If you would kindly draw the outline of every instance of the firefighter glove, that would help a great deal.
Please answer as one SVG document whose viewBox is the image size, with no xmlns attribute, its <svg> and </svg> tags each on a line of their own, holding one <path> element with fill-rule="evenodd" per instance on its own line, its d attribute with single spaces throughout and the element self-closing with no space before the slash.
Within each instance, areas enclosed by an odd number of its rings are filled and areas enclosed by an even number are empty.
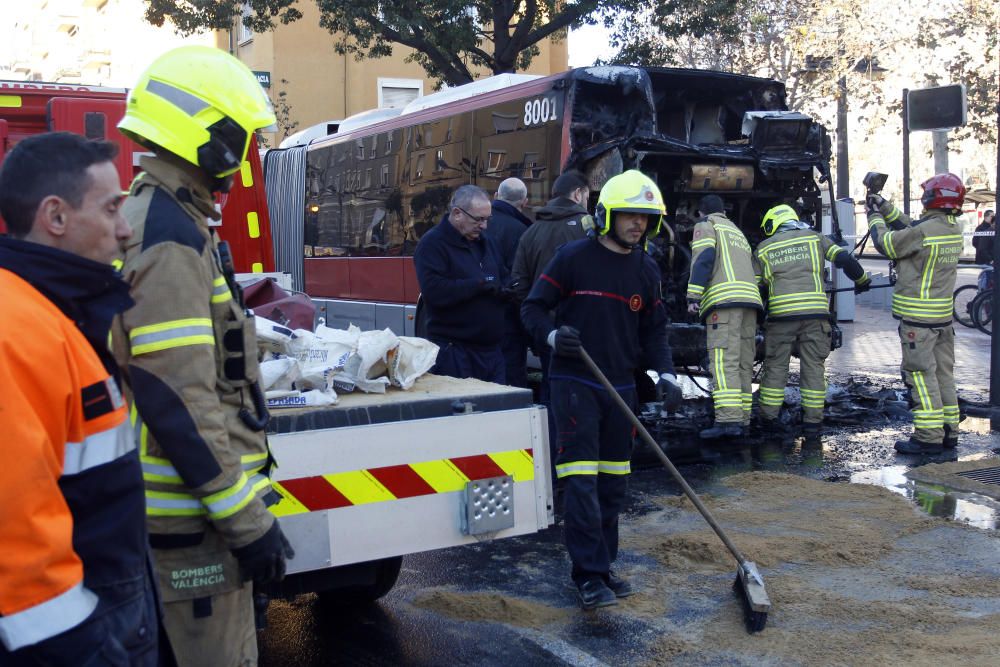
<svg viewBox="0 0 1000 667">
<path fill-rule="evenodd" d="M 550 343 L 557 355 L 571 357 L 578 357 L 582 347 L 582 343 L 580 337 L 580 332 L 574 327 L 563 325 L 559 329 L 552 332 L 549 337 Z"/>
<path fill-rule="evenodd" d="M 869 275 L 865 275 L 861 278 L 855 282 L 854 293 L 859 294 L 869 291 L 871 287 L 871 279 Z"/>
<path fill-rule="evenodd" d="M 662 392 L 662 407 L 665 412 L 671 413 L 675 412 L 680 408 L 683 398 L 682 390 L 678 381 L 674 374 L 666 373 L 660 374 L 659 386 Z"/>
<path fill-rule="evenodd" d="M 881 208 L 886 201 L 881 195 L 875 193 L 866 195 L 866 208 L 871 209 L 877 210 L 881 210 Z"/>
<path fill-rule="evenodd" d="M 503 289 L 497 280 L 488 280 L 481 283 L 481 290 L 484 294 L 498 298 L 502 298 Z"/>
<path fill-rule="evenodd" d="M 277 519 L 270 528 L 263 536 L 243 547 L 232 549 L 232 553 L 238 560 L 243 581 L 253 581 L 257 584 L 261 585 L 280 581 L 284 578 L 286 566 L 286 559 L 294 558 L 295 552 L 281 530 Z"/>
</svg>

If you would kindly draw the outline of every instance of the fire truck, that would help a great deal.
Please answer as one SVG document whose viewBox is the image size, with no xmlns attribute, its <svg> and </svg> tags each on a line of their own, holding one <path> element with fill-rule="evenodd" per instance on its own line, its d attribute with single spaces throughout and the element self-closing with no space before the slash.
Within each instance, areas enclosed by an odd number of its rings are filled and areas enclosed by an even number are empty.
<svg viewBox="0 0 1000 667">
<path fill-rule="evenodd" d="M 701 196 L 715 192 L 728 203 L 727 213 L 755 246 L 761 235 L 759 224 L 765 210 L 778 203 L 795 204 L 805 219 L 819 222 L 822 212 L 820 180 L 830 185 L 830 141 L 823 126 L 806 115 L 787 110 L 784 85 L 775 80 L 717 72 L 647 67 L 589 67 L 545 77 L 502 75 L 419 98 L 403 109 L 372 111 L 343 121 L 337 133 L 304 146 L 266 153 L 265 166 L 278 269 L 293 274 L 297 285 L 318 301 L 328 322 L 361 324 L 365 328 L 391 328 L 400 333 L 420 333 L 419 292 L 412 256 L 421 235 L 441 219 L 454 188 L 471 182 L 493 194 L 502 180 L 516 176 L 526 183 L 531 206 L 547 202 L 553 181 L 565 169 L 580 169 L 590 180 L 593 209 L 599 189 L 613 175 L 634 167 L 655 179 L 664 194 L 667 211 L 665 233 L 650 249 L 661 263 L 675 365 L 698 367 L 705 358 L 703 327 L 686 312 L 685 295 L 696 203 Z"/>
<path fill-rule="evenodd" d="M 127 191 L 138 170 L 140 156 L 146 154 L 144 149 L 118 132 L 117 125 L 125 111 L 127 89 L 56 83 L 8 81 L 0 81 L 0 161 L 21 139 L 48 131 L 69 131 L 94 139 L 110 140 L 120 147 L 115 163 L 123 190 Z M 232 246 L 237 271 L 249 273 L 274 272 L 272 243 L 268 213 L 262 182 L 260 159 L 257 150 L 251 150 L 236 179 L 232 191 L 220 202 L 223 214 L 223 224 L 219 231 L 221 237 Z M 0 234 L 7 230 L 0 218 Z"/>
<path fill-rule="evenodd" d="M 276 597 L 315 591 L 338 606 L 373 601 L 388 592 L 396 582 L 404 555 L 538 532 L 553 523 L 547 420 L 544 408 L 534 405 L 530 391 L 470 380 L 425 376 L 410 390 L 378 394 L 343 394 L 336 406 L 275 411 L 267 427 L 271 451 L 278 463 L 271 480 L 282 500 L 271 507 L 296 552 L 284 581 L 267 592 Z M 116 163 L 123 190 L 129 187 L 144 151 L 115 129 L 124 112 L 127 90 L 74 85 L 0 81 L 0 159 L 22 138 L 47 131 L 63 130 L 118 143 L 120 150 Z M 272 240 L 258 152 L 254 146 L 222 204 L 223 220 L 218 234 L 232 246 L 236 267 L 244 279 L 274 270 Z"/>
</svg>

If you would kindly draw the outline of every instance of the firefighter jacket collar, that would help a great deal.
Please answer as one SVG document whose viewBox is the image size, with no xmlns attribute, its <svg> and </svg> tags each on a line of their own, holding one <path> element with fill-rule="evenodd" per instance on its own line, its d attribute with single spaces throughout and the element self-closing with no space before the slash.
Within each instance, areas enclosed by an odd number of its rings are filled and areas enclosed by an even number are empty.
<svg viewBox="0 0 1000 667">
<path fill-rule="evenodd" d="M 168 158 L 160 156 L 143 156 L 140 160 L 140 167 L 145 173 L 140 179 L 139 184 L 150 178 L 172 195 L 177 202 L 190 213 L 192 218 L 196 220 L 207 218 L 217 221 L 221 219 L 221 214 L 215 205 L 215 198 L 206 179 L 201 179 L 190 170 Z"/>
<path fill-rule="evenodd" d="M 90 260 L 74 254 L 32 242 L 0 237 L 0 268 L 7 269 L 30 284 L 54 304 L 77 325 L 86 338 L 99 349 L 107 344 L 106 338 L 113 316 L 133 306 L 128 285 L 121 278 L 121 274 L 111 266 Z"/>
</svg>

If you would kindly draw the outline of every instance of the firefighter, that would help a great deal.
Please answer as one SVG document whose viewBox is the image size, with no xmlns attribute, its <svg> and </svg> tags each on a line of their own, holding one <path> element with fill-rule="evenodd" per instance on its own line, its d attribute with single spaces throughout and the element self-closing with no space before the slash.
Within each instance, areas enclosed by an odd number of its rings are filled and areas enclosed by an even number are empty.
<svg viewBox="0 0 1000 667">
<path fill-rule="evenodd" d="M 0 559 L 0 665 L 123 665 L 157 666 L 158 607 L 148 561 L 141 467 L 107 340 L 112 317 L 131 305 L 127 286 L 111 265 L 131 231 L 119 211 L 123 195 L 114 163 L 117 146 L 61 131 L 23 139 L 8 155 L 0 172 L 0 209 L 11 236 L 0 238 L 0 290 L 4 302 L 0 325 L 0 426 L 6 451 L 0 488 L 2 555 Z"/>
<path fill-rule="evenodd" d="M 704 218 L 694 226 L 692 243 L 692 265 L 687 293 L 688 311 L 699 316 L 706 326 L 706 343 L 713 382 L 714 426 L 699 432 L 703 439 L 715 439 L 744 436 L 748 433 L 752 404 L 752 370 L 756 346 L 757 315 L 762 307 L 750 246 L 743 233 L 725 216 L 723 200 L 717 195 L 706 195 L 699 201 L 698 214 Z"/>
<path fill-rule="evenodd" d="M 761 225 L 766 238 L 756 247 L 755 254 L 768 292 L 765 331 L 765 358 L 759 396 L 759 425 L 765 431 L 782 431 L 778 418 L 783 401 L 792 349 L 797 348 L 800 361 L 800 389 L 803 414 L 803 433 L 816 436 L 821 429 L 826 389 L 824 363 L 831 350 L 831 324 L 828 298 L 824 289 L 823 272 L 824 259 L 830 261 L 855 282 L 855 292 L 864 292 L 870 287 L 870 279 L 852 255 L 825 236 L 812 230 L 807 223 L 799 220 L 796 210 L 784 203 L 765 212 Z"/>
<path fill-rule="evenodd" d="M 610 570 L 618 552 L 618 518 L 625 502 L 632 447 L 632 425 L 578 357 L 582 345 L 633 409 L 637 403 L 633 372 L 638 368 L 654 368 L 660 375 L 666 409 L 675 410 L 682 396 L 675 376 L 666 333 L 667 319 L 660 297 L 660 273 L 654 261 L 643 250 L 648 233 L 657 234 L 664 211 L 663 199 L 653 180 L 633 169 L 610 179 L 602 189 L 596 211 L 596 237 L 574 241 L 562 247 L 545 268 L 522 307 L 522 318 L 537 344 L 553 348 L 550 372 L 552 403 L 558 435 L 557 475 L 565 487 L 565 539 L 572 565 L 571 574 L 584 609 L 611 605 L 635 591 L 627 580 L 618 577 Z"/>
<path fill-rule="evenodd" d="M 113 333 L 114 350 L 127 382 L 146 486 L 147 520 L 165 608 L 165 626 L 180 665 L 256 665 L 257 651 L 251 582 L 261 585 L 281 579 L 292 552 L 268 506 L 276 498 L 268 477 L 271 461 L 264 433 L 266 412 L 257 382 L 259 370 L 253 319 L 246 315 L 212 227 L 220 218 L 213 193 L 228 191 L 246 156 L 255 131 L 275 122 L 269 101 L 249 69 L 223 50 L 189 45 L 169 51 L 152 62 L 131 91 L 119 130 L 154 153 L 141 159 L 142 172 L 133 183 L 122 212 L 134 231 L 126 250 L 123 270 L 136 305 L 117 319 Z"/>
<path fill-rule="evenodd" d="M 874 194 L 866 198 L 866 207 L 872 239 L 878 251 L 898 265 L 898 276 L 893 295 L 893 316 L 900 321 L 898 330 L 902 351 L 901 374 L 910 390 L 914 427 L 912 436 L 895 444 L 896 451 L 908 454 L 939 454 L 943 447 L 955 448 L 958 441 L 959 409 L 953 373 L 954 366 L 953 293 L 955 288 L 957 264 L 963 249 L 961 226 L 956 216 L 960 215 L 966 189 L 960 178 L 948 172 L 934 176 L 921 184 L 924 213 L 920 219 L 913 221 L 889 202 Z"/>
</svg>

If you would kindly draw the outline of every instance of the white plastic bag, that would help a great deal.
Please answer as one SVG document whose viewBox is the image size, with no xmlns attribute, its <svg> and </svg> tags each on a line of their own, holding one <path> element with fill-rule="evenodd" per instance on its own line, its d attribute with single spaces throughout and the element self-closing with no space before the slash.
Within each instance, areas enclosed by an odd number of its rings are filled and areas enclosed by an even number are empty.
<svg viewBox="0 0 1000 667">
<path fill-rule="evenodd" d="M 439 349 L 437 345 L 428 340 L 422 338 L 398 336 L 399 345 L 389 352 L 387 362 L 389 379 L 393 385 L 405 390 L 410 389 L 418 378 L 427 372 L 434 366 Z"/>
<path fill-rule="evenodd" d="M 259 348 L 263 350 L 280 354 L 288 354 L 289 346 L 295 335 L 292 330 L 260 316 L 254 316 L 257 343 Z"/>
<path fill-rule="evenodd" d="M 298 379 L 299 373 L 298 361 L 290 357 L 278 355 L 271 355 L 271 358 L 266 359 L 260 363 L 260 385 L 265 392 L 273 390 L 289 390 L 293 388 L 293 383 Z"/>
<path fill-rule="evenodd" d="M 318 407 L 336 405 L 339 399 L 333 390 L 324 391 L 314 390 L 303 392 L 291 390 L 293 391 L 274 391 L 265 393 L 265 398 L 268 408 Z"/>
</svg>

